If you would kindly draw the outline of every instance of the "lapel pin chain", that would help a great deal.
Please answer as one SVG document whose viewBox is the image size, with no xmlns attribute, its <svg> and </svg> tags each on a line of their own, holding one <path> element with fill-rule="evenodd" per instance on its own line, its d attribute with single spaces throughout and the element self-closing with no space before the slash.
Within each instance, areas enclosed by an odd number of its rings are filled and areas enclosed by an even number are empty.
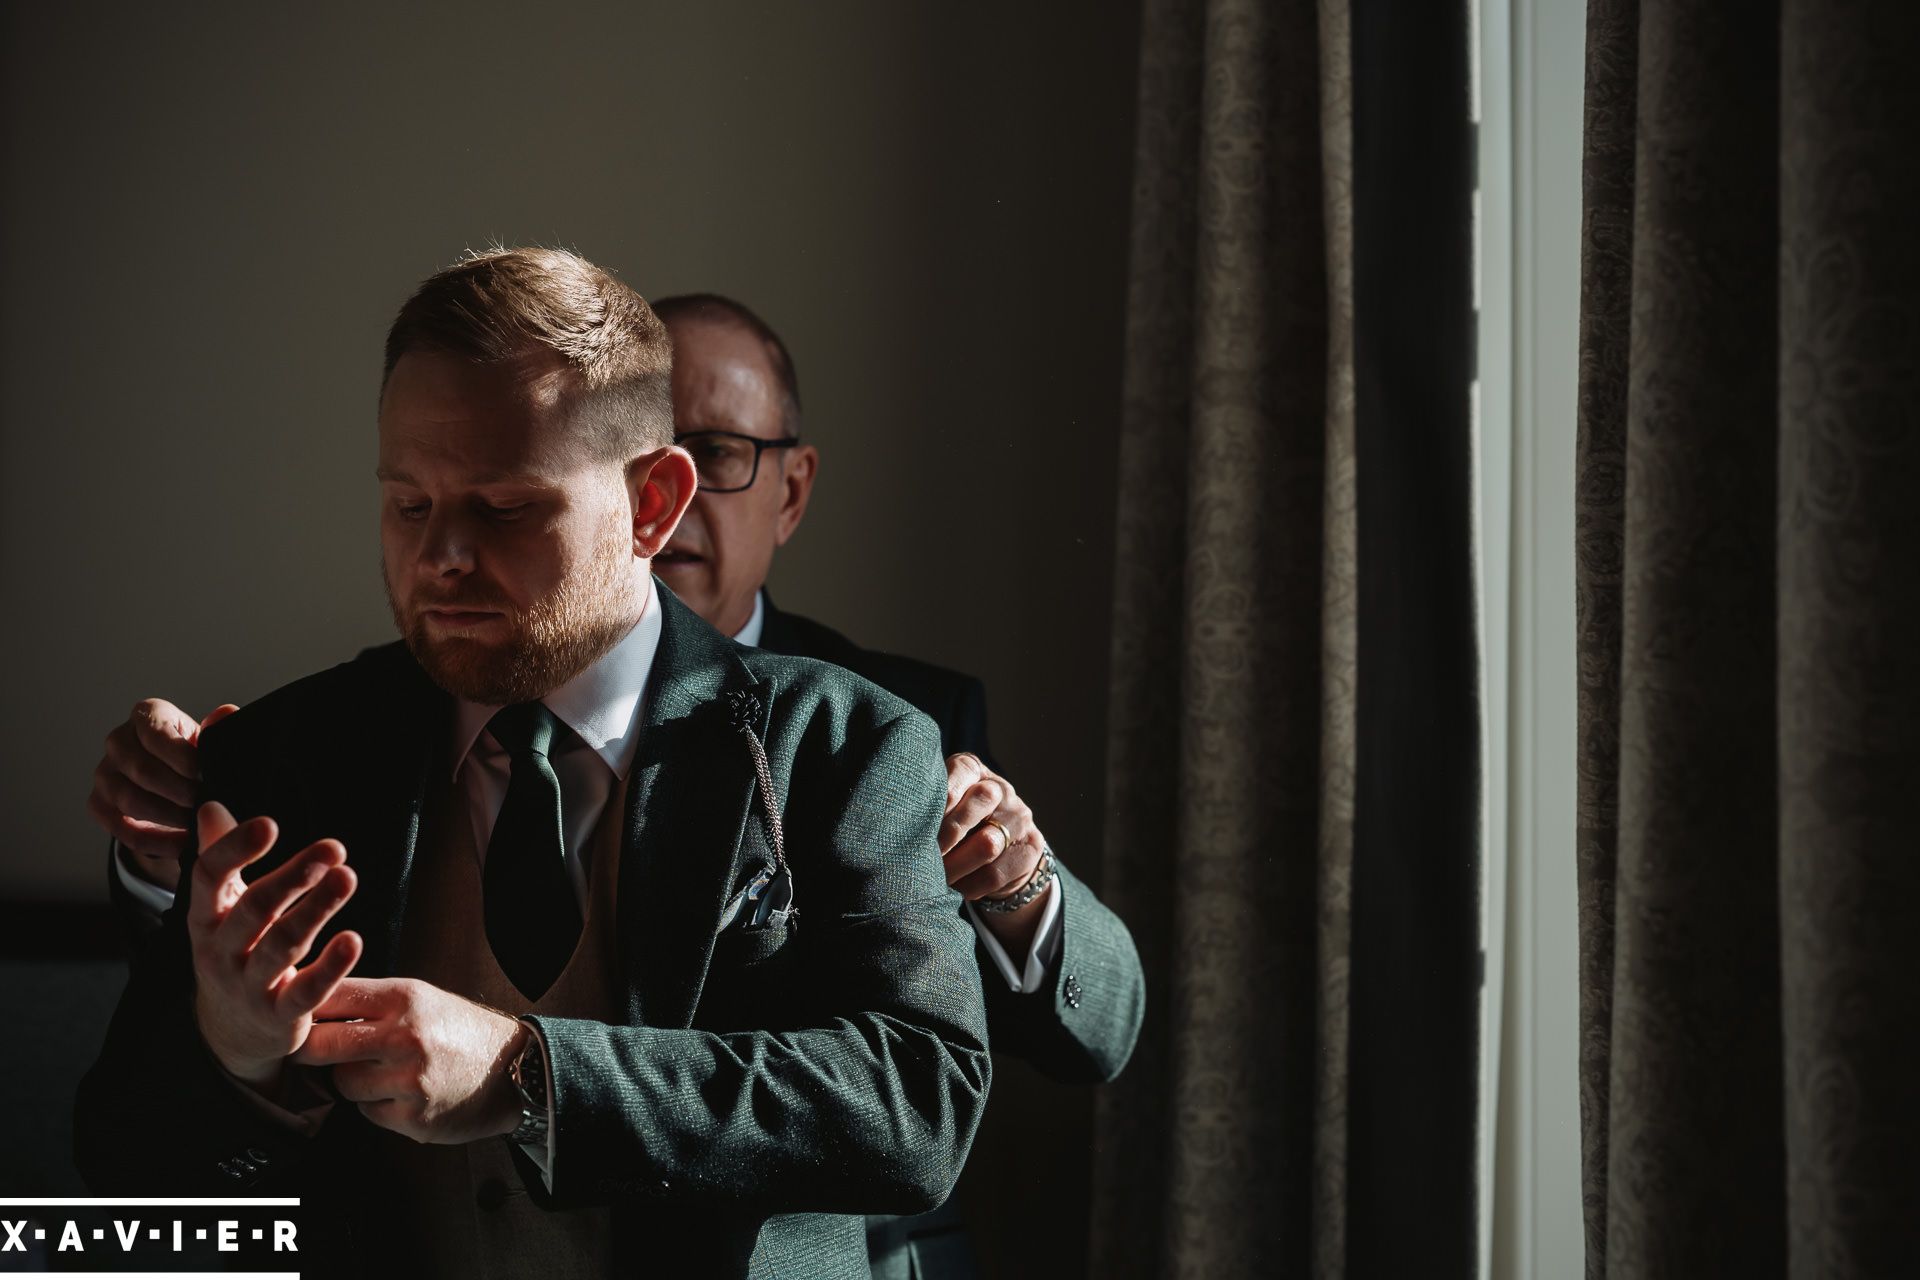
<svg viewBox="0 0 1920 1280">
<path fill-rule="evenodd" d="M 726 695 L 732 727 L 745 737 L 754 763 L 764 823 L 772 845 L 775 865 L 761 871 L 746 890 L 746 905 L 750 912 L 745 928 L 760 929 L 780 927 L 797 918 L 797 909 L 793 905 L 793 877 L 785 857 L 782 822 L 775 796 L 772 774 L 763 743 L 754 727 L 760 714 L 760 701 L 751 691 L 735 690 Z"/>
</svg>

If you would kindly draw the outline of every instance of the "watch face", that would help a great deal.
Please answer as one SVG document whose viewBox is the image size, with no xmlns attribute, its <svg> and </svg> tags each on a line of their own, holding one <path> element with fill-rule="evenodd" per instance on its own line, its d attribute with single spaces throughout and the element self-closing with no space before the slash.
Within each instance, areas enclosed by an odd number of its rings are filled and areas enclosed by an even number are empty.
<svg viewBox="0 0 1920 1280">
<path fill-rule="evenodd" d="M 530 1106 L 544 1110 L 547 1104 L 547 1090 L 544 1075 L 544 1058 L 538 1038 L 530 1035 L 526 1045 L 513 1063 L 510 1078 L 524 1101 Z"/>
<path fill-rule="evenodd" d="M 545 1143 L 548 1128 L 544 1112 L 523 1111 L 520 1123 L 508 1137 L 513 1143 L 528 1145 Z"/>
</svg>

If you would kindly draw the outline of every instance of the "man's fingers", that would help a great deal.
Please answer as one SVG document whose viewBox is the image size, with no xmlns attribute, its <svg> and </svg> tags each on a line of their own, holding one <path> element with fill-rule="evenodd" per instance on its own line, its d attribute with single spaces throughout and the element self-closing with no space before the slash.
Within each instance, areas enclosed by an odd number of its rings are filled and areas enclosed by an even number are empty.
<svg viewBox="0 0 1920 1280">
<path fill-rule="evenodd" d="M 1031 876 L 1038 860 L 1037 856 L 1013 856 L 998 858 L 956 881 L 950 881 L 951 885 L 966 900 L 973 901 L 985 896 L 1002 896 L 1017 888 Z"/>
<path fill-rule="evenodd" d="M 323 840 L 311 845 L 289 858 L 284 864 L 247 885 L 219 927 L 224 941 L 232 943 L 237 954 L 255 946 L 273 923 L 298 899 L 319 883 L 329 870 L 345 862 L 346 850 L 337 840 Z"/>
<path fill-rule="evenodd" d="M 217 802 L 201 806 L 195 818 L 201 854 L 192 871 L 197 883 L 190 904 L 189 925 L 203 932 L 218 923 L 233 899 L 226 882 L 243 866 L 263 855 L 277 839 L 277 826 L 270 819 L 258 818 L 237 826 L 230 812 Z"/>
<path fill-rule="evenodd" d="M 225 703 L 217 707 L 206 716 L 199 724 L 198 731 L 202 732 L 240 709 L 237 704 Z M 197 748 L 198 733 L 195 733 L 195 745 Z"/>
<path fill-rule="evenodd" d="M 304 959 L 324 926 L 352 896 L 356 882 L 355 872 L 348 866 L 311 862 L 307 868 L 314 881 L 292 905 L 284 908 L 254 943 L 245 963 L 249 979 L 263 987 L 276 975 Z M 301 886 L 306 876 L 288 883 Z M 245 905 L 245 900 L 234 912 L 236 916 Z M 258 885 L 246 895 L 251 900 Z"/>
<path fill-rule="evenodd" d="M 115 809 L 97 793 L 88 795 L 87 806 L 89 817 L 113 839 L 142 857 L 171 859 L 176 865 L 186 850 L 186 832 L 184 828 L 132 819 Z"/>
<path fill-rule="evenodd" d="M 375 1062 L 380 1060 L 385 1028 L 378 1021 L 317 1021 L 312 1024 L 305 1043 L 289 1057 L 293 1063 L 316 1066 L 331 1066 L 346 1063 Z M 336 1073 L 336 1085 L 341 1077 Z"/>
<path fill-rule="evenodd" d="M 269 817 L 257 817 L 236 825 L 228 812 L 217 803 L 200 807 L 197 814 L 201 850 L 195 872 L 214 883 L 222 880 L 257 860 L 273 847 L 278 837 L 277 824 Z M 218 811 L 210 816 L 208 810 Z"/>
<path fill-rule="evenodd" d="M 237 824 L 231 813 L 224 805 L 217 802 L 210 802 L 199 807 L 196 813 L 196 829 L 200 852 L 204 855 L 213 845 L 234 830 Z"/>
<path fill-rule="evenodd" d="M 959 799 L 986 771 L 983 762 L 971 753 L 960 752 L 946 758 L 947 779 L 946 808 L 951 810 Z"/>
<path fill-rule="evenodd" d="M 1000 807 L 1007 790 L 1004 784 L 996 778 L 990 776 L 982 778 L 965 791 L 949 808 L 939 830 L 939 846 L 943 854 L 949 851 L 985 818 L 991 816 Z"/>
<path fill-rule="evenodd" d="M 193 744 L 198 732 L 197 722 L 173 705 L 158 699 L 137 705 L 130 722 L 135 734 L 134 741 L 125 745 L 189 785 L 198 779 L 198 755 Z M 183 803 L 192 804 L 190 795 Z"/>
<path fill-rule="evenodd" d="M 280 987 L 274 999 L 276 1012 L 281 1016 L 296 1018 L 312 1014 L 334 995 L 336 989 L 347 977 L 363 952 L 363 940 L 354 931 L 342 931 L 331 938 L 315 959 Z"/>
<path fill-rule="evenodd" d="M 103 770 L 123 775 L 140 788 L 183 808 L 191 808 L 196 798 L 196 784 L 190 772 L 184 776 L 177 765 L 178 751 L 163 754 L 155 750 L 142 727 L 122 725 L 107 737 Z M 174 746 L 187 752 L 187 767 L 191 770 L 192 748 L 175 741 Z"/>
<path fill-rule="evenodd" d="M 957 843 L 943 856 L 943 867 L 948 885 L 956 887 L 966 877 L 995 860 L 1002 851 L 998 832 L 989 828 L 973 832 Z"/>
<path fill-rule="evenodd" d="M 158 872 L 163 869 L 157 864 L 166 864 L 167 887 L 173 889 L 178 877 L 180 865 L 188 846 L 186 829 L 141 822 L 116 814 L 110 833 L 116 841 L 133 853 L 137 859 L 150 865 L 149 869 Z"/>
<path fill-rule="evenodd" d="M 336 1020 L 374 1018 L 393 1011 L 403 1000 L 400 984 L 403 980 L 362 978 L 343 983 L 326 1002 L 313 1010 L 315 1019 Z"/>
<path fill-rule="evenodd" d="M 113 769 L 107 761 L 96 770 L 93 793 L 113 812 L 138 820 L 183 828 L 191 814 L 191 797 L 185 805 L 174 803 L 165 793 L 156 793 Z"/>
</svg>

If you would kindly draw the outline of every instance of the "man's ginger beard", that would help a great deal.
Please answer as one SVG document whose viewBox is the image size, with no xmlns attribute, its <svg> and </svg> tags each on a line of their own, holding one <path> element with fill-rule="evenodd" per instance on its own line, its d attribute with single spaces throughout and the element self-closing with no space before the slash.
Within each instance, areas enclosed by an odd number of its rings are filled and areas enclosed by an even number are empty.
<svg viewBox="0 0 1920 1280">
<path fill-rule="evenodd" d="M 605 654 L 629 632 L 638 615 L 630 527 L 623 513 L 619 513 L 585 559 L 552 593 L 523 610 L 513 607 L 489 584 L 469 575 L 451 594 L 416 591 L 410 614 L 396 597 L 383 560 L 382 571 L 394 620 L 412 654 L 435 683 L 455 696 L 485 705 L 507 705 L 534 700 L 572 679 Z M 490 609 L 503 611 L 511 633 L 504 642 L 483 641 L 458 635 L 435 638 L 427 630 L 422 611 L 430 607 Z"/>
</svg>

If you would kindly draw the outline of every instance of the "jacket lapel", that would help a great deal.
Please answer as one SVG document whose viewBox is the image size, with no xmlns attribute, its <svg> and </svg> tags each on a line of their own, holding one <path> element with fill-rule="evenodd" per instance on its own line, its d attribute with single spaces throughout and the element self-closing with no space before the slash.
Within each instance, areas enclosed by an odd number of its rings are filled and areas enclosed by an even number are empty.
<svg viewBox="0 0 1920 1280">
<path fill-rule="evenodd" d="M 771 687 L 759 684 L 741 661 L 733 643 L 712 629 L 656 579 L 655 587 L 663 609 L 662 637 L 654 662 L 628 794 L 618 913 L 631 1025 L 689 1027 L 703 985 L 724 906 L 742 872 L 742 833 L 752 811 L 755 771 L 745 738 L 733 725 L 726 695 L 745 692 L 757 698 L 756 731 L 764 736 L 771 711 Z"/>
</svg>

